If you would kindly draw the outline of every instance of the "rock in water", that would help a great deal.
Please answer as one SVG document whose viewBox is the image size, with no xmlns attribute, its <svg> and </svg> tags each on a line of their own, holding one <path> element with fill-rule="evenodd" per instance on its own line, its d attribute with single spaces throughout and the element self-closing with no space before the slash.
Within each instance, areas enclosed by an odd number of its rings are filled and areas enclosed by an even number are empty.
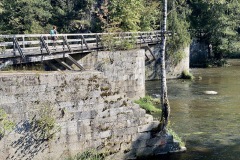
<svg viewBox="0 0 240 160">
<path fill-rule="evenodd" d="M 204 94 L 213 95 L 215 95 L 219 93 L 215 91 L 214 91 L 204 91 Z"/>
</svg>

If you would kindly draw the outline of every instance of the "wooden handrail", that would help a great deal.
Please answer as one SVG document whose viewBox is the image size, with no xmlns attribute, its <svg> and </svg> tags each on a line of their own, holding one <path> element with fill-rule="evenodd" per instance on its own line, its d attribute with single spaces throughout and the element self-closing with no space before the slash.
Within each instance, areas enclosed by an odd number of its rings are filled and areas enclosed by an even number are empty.
<svg viewBox="0 0 240 160">
<path fill-rule="evenodd" d="M 111 33 L 87 33 L 65 34 L 58 34 L 58 39 L 54 42 L 51 39 L 51 34 L 28 34 L 6 35 L 0 35 L 0 47 L 4 49 L 2 49 L 0 55 L 5 54 L 11 56 L 13 50 L 16 52 L 22 52 L 21 55 L 36 54 L 44 54 L 42 47 L 44 42 L 44 47 L 47 51 L 46 54 L 53 53 L 53 52 L 48 50 L 52 44 L 57 42 L 57 51 L 61 52 L 60 47 L 63 51 L 64 49 L 62 46 L 66 45 L 66 38 L 67 40 L 68 48 L 71 48 L 71 52 L 79 51 L 90 51 L 102 49 L 108 47 L 103 45 L 103 40 L 106 35 L 113 35 L 112 39 L 116 41 L 124 40 L 130 40 L 132 37 L 136 39 L 136 44 L 159 43 L 160 39 L 159 38 L 161 35 L 161 31 L 153 31 L 149 32 L 133 32 Z M 17 38 L 19 46 L 19 50 L 14 50 L 13 38 Z"/>
</svg>

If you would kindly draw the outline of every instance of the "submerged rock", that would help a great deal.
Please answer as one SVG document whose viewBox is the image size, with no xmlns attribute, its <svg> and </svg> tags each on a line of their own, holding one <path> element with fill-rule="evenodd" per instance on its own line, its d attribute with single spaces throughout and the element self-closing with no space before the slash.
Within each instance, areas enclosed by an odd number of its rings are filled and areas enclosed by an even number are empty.
<svg viewBox="0 0 240 160">
<path fill-rule="evenodd" d="M 205 91 L 202 93 L 210 95 L 215 95 L 219 93 L 215 91 L 214 91 Z"/>
</svg>

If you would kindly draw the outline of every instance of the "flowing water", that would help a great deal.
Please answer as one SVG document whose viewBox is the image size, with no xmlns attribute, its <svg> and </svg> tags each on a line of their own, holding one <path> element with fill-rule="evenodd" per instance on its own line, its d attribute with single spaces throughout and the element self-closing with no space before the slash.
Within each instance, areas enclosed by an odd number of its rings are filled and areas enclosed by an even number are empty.
<svg viewBox="0 0 240 160">
<path fill-rule="evenodd" d="M 240 95 L 240 60 L 231 60 L 230 62 L 233 66 L 221 68 L 191 69 L 191 73 L 195 76 L 195 80 L 191 81 L 185 80 L 168 80 L 167 84 L 168 86 L 168 96 L 171 108 L 170 123 L 171 128 L 181 137 L 186 144 L 187 150 L 185 153 L 180 153 L 161 156 L 155 159 L 164 160 L 240 160 Z M 148 81 L 146 84 L 146 90 L 147 94 L 157 97 L 159 97 L 160 89 L 160 81 Z M 219 93 L 216 95 L 210 95 L 204 94 L 204 91 L 215 91 Z"/>
</svg>

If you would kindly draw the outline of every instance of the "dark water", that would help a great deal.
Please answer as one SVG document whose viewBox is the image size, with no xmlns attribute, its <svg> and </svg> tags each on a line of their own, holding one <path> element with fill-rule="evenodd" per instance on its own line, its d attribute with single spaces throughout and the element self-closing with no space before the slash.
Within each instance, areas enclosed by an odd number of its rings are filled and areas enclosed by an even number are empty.
<svg viewBox="0 0 240 160">
<path fill-rule="evenodd" d="M 231 60 L 230 62 L 233 66 L 223 68 L 193 69 L 190 72 L 197 78 L 193 81 L 175 80 L 168 80 L 168 95 L 171 108 L 170 125 L 177 134 L 182 137 L 182 138 L 186 144 L 187 150 L 185 153 L 161 156 L 156 159 L 163 160 L 169 159 L 172 160 L 240 160 L 240 83 L 240 60 Z M 148 95 L 159 96 L 160 90 L 160 81 L 151 81 L 146 83 L 146 91 Z M 204 91 L 215 91 L 219 93 L 216 95 L 208 95 L 204 94 Z"/>
</svg>

